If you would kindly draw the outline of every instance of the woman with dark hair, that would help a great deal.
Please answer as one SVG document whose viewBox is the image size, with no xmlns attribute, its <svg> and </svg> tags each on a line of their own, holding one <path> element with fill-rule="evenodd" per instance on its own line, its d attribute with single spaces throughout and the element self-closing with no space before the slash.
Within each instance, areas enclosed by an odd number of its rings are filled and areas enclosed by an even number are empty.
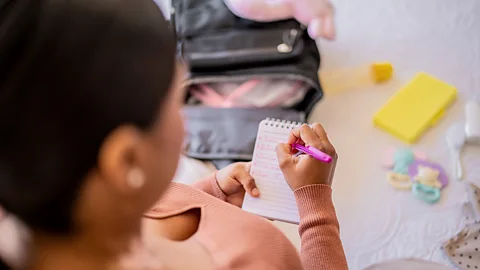
<svg viewBox="0 0 480 270">
<path fill-rule="evenodd" d="M 323 164 L 307 156 L 295 156 L 287 144 L 278 146 L 278 157 L 285 176 L 297 199 L 301 217 L 302 252 L 300 257 L 290 242 L 268 221 L 239 209 L 245 190 L 256 197 L 260 194 L 248 172 L 248 163 L 234 164 L 196 183 L 194 187 L 171 183 L 181 151 L 183 132 L 181 112 L 184 93 L 180 83 L 185 74 L 182 65 L 175 60 L 175 41 L 157 6 L 150 0 L 7 0 L 0 3 L 0 204 L 29 228 L 31 234 L 30 255 L 23 268 L 36 270 L 135 269 L 347 269 L 331 196 L 331 182 L 334 166 Z M 293 130 L 288 143 L 298 140 L 336 156 L 323 128 L 318 124 Z"/>
</svg>

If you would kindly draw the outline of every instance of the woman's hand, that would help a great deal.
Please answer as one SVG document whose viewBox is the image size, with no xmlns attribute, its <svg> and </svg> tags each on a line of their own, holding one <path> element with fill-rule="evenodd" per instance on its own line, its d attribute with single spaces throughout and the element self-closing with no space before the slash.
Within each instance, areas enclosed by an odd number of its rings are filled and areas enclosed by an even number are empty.
<svg viewBox="0 0 480 270">
<path fill-rule="evenodd" d="M 310 126 L 305 124 L 297 128 L 292 131 L 286 144 L 280 144 L 277 148 L 277 156 L 280 167 L 288 184 L 292 190 L 295 190 L 308 185 L 320 184 L 331 185 L 335 169 L 337 159 L 337 155 L 335 149 L 328 139 L 327 135 L 323 127 L 317 123 Z M 321 162 L 306 154 L 296 155 L 297 151 L 291 147 L 295 142 L 307 146 L 312 146 L 331 156 L 334 160 L 329 164 Z"/>
<path fill-rule="evenodd" d="M 216 180 L 221 190 L 226 194 L 227 198 L 227 202 L 240 207 L 242 206 L 244 197 L 246 192 L 254 197 L 259 197 L 259 191 L 252 176 L 249 174 L 251 162 L 237 162 L 239 163 L 234 163 L 218 171 L 216 175 Z"/>
</svg>

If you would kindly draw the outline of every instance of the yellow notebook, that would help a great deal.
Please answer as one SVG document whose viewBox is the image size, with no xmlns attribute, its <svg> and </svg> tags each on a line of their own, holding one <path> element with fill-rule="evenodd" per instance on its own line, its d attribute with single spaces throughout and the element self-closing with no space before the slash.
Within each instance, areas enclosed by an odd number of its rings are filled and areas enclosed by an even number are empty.
<svg viewBox="0 0 480 270">
<path fill-rule="evenodd" d="M 415 143 L 418 139 L 427 129 L 436 124 L 443 115 L 446 109 L 456 98 L 457 92 L 456 88 L 448 84 L 425 73 L 418 73 L 414 79 L 400 89 L 374 116 L 374 125 L 397 137 L 403 141 L 409 143 Z"/>
</svg>

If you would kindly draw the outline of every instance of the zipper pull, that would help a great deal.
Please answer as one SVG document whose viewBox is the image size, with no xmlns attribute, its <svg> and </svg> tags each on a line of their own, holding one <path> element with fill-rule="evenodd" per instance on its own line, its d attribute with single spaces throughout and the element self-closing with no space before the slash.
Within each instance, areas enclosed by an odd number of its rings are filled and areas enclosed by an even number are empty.
<svg viewBox="0 0 480 270">
<path fill-rule="evenodd" d="M 285 33 L 284 34 L 283 39 L 283 43 L 277 46 L 277 51 L 280 53 L 288 53 L 292 52 L 294 46 L 297 40 L 297 39 L 300 35 L 299 36 L 299 31 L 296 29 L 292 29 Z"/>
</svg>

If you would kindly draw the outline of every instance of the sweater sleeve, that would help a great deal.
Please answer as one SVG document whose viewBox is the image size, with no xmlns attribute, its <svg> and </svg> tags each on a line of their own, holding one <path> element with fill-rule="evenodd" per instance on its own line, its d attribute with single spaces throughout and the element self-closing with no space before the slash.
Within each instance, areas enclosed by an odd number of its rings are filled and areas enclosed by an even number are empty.
<svg viewBox="0 0 480 270">
<path fill-rule="evenodd" d="M 299 210 L 300 217 L 299 232 L 301 239 L 301 258 L 304 270 L 313 270 L 328 269 L 343 270 L 348 268 L 342 244 L 340 237 L 339 226 L 332 200 L 332 190 L 329 186 L 323 185 L 310 185 L 298 189 L 294 192 Z"/>
<path fill-rule="evenodd" d="M 192 187 L 196 188 L 205 192 L 206 193 L 211 195 L 223 201 L 227 201 L 227 197 L 226 195 L 221 189 L 218 184 L 216 180 L 216 172 L 211 175 L 204 178 L 192 184 Z"/>
</svg>

